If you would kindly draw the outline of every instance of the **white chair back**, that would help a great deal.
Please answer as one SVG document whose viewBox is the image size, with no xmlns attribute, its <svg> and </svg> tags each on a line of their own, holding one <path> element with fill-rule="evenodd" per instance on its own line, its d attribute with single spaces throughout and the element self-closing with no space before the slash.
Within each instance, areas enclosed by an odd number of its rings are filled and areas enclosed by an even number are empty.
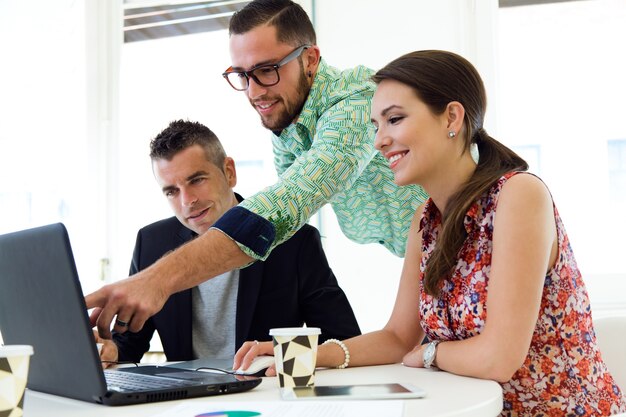
<svg viewBox="0 0 626 417">
<path fill-rule="evenodd" d="M 593 322 L 598 342 L 602 357 L 614 379 L 623 392 L 626 392 L 626 314 L 619 316 L 611 316 L 594 318 Z M 619 414 L 625 416 L 626 414 Z"/>
</svg>

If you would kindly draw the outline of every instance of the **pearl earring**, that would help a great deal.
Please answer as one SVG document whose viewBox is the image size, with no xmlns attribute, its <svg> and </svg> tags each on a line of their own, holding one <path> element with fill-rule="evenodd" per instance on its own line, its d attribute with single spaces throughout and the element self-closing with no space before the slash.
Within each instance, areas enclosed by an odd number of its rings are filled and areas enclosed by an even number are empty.
<svg viewBox="0 0 626 417">
<path fill-rule="evenodd" d="M 454 138 L 456 135 L 457 134 L 453 131 L 449 131 L 448 133 L 448 137 L 450 138 Z"/>
</svg>

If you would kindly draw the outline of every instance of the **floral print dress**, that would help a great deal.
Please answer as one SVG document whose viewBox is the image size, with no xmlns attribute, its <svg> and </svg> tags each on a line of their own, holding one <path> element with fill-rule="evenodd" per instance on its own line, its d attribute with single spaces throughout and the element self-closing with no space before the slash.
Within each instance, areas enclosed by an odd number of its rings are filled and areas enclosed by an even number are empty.
<svg viewBox="0 0 626 417">
<path fill-rule="evenodd" d="M 626 411 L 626 402 L 601 357 L 593 327 L 589 299 L 558 211 L 554 208 L 558 240 L 557 261 L 545 278 L 540 310 L 528 354 L 521 368 L 517 370 L 510 381 L 502 384 L 504 401 L 502 416 L 605 416 Z M 444 282 L 440 296 L 436 298 L 426 294 L 423 287 L 423 276 L 426 263 L 435 246 L 441 223 L 441 214 L 431 200 L 427 201 L 421 221 L 423 255 L 420 267 L 420 305 L 421 323 L 429 339 L 445 341 L 465 339 L 481 334 L 487 314 L 486 304 L 490 271 L 494 220 L 500 191 L 507 180 L 517 173 L 511 172 L 500 178 L 491 189 L 471 206 L 465 217 L 465 226 L 468 236 L 460 251 L 458 262 L 452 277 Z"/>
</svg>

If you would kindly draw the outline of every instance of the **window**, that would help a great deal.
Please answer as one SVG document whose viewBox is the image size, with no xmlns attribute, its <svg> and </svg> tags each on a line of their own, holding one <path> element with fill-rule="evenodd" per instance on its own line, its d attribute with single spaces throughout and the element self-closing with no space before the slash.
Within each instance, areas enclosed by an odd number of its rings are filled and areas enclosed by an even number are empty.
<svg viewBox="0 0 626 417">
<path fill-rule="evenodd" d="M 500 8 L 498 14 L 498 131 L 497 137 L 510 147 L 518 149 L 536 144 L 540 145 L 541 176 L 550 189 L 568 232 L 580 268 L 590 293 L 594 309 L 626 307 L 626 267 L 622 261 L 626 247 L 622 238 L 626 233 L 623 203 L 626 199 L 626 146 L 623 141 L 614 139 L 626 137 L 626 125 L 614 122 L 623 119 L 623 101 L 626 91 L 623 75 L 626 70 L 626 55 L 615 52 L 623 49 L 621 40 L 626 39 L 626 0 L 597 0 L 593 1 L 569 1 L 525 6 Z"/>
<path fill-rule="evenodd" d="M 234 12 L 244 7 L 250 0 L 218 0 L 175 2 L 167 1 L 157 2 L 141 0 L 124 0 L 124 42 L 132 42 L 220 30 L 226 29 L 230 18 Z"/>
</svg>

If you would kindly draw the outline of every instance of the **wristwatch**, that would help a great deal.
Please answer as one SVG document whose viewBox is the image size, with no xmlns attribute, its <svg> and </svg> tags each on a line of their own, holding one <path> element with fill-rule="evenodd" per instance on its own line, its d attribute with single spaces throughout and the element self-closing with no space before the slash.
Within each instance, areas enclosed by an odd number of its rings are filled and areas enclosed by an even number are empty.
<svg viewBox="0 0 626 417">
<path fill-rule="evenodd" d="M 423 352 L 423 359 L 424 367 L 428 369 L 436 367 L 435 363 L 437 346 L 441 342 L 436 340 L 430 342 L 426 347 Z"/>
</svg>

